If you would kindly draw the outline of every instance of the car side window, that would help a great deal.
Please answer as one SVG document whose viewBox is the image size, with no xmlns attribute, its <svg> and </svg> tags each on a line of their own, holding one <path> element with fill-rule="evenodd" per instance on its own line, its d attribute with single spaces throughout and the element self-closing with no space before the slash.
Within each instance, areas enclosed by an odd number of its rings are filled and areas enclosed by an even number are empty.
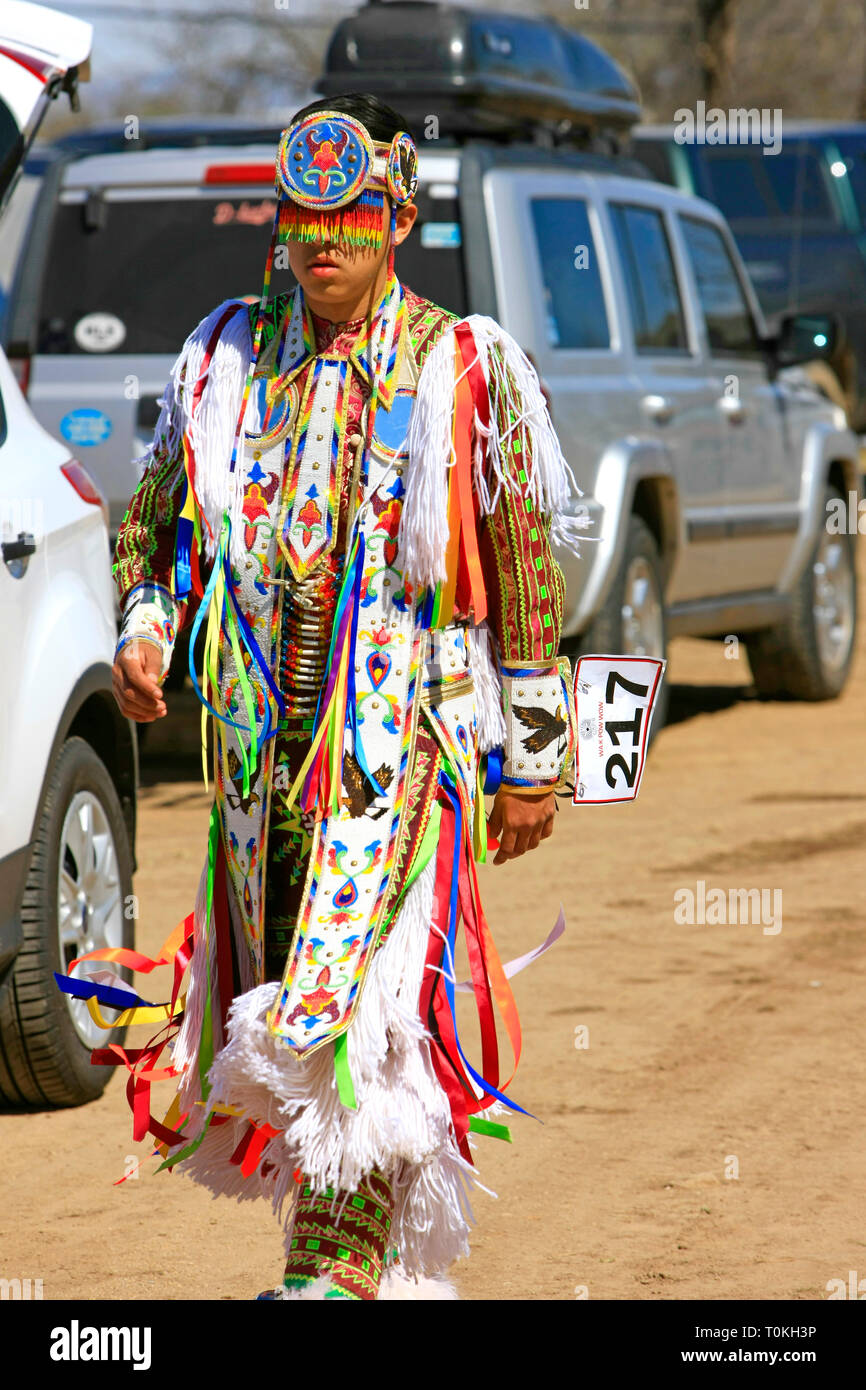
<svg viewBox="0 0 866 1390">
<path fill-rule="evenodd" d="M 627 293 L 636 349 L 639 353 L 655 354 L 689 350 L 681 299 L 670 246 L 662 213 L 655 209 L 637 205 L 611 204 L 610 211 Z"/>
<path fill-rule="evenodd" d="M 552 347 L 563 349 L 605 349 L 610 347 L 610 332 L 595 242 L 589 220 L 586 199 L 566 197 L 531 198 L 531 211 L 544 288 L 548 340 Z"/>
<path fill-rule="evenodd" d="M 717 355 L 761 356 L 762 352 L 750 310 L 727 247 L 719 230 L 711 224 L 691 217 L 681 217 L 681 224 L 685 242 L 697 285 L 698 295 L 705 319 L 711 353 Z"/>
</svg>

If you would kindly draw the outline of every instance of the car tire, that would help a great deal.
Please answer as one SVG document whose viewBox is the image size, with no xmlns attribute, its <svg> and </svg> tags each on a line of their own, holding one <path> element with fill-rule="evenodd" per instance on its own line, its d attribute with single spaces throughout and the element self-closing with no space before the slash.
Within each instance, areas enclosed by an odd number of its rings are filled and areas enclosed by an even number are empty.
<svg viewBox="0 0 866 1390">
<path fill-rule="evenodd" d="M 579 639 L 579 651 L 583 653 L 645 655 L 666 659 L 667 636 L 662 569 L 658 543 L 642 517 L 633 514 L 629 520 L 625 551 L 621 564 L 604 604 L 590 626 Z M 662 679 L 656 700 L 651 733 L 651 741 L 665 724 L 669 700 L 667 681 Z"/>
<path fill-rule="evenodd" d="M 846 683 L 854 653 L 857 622 L 857 598 L 854 535 L 830 533 L 824 525 L 793 593 L 789 613 L 778 626 L 745 637 L 755 687 L 761 698 L 821 701 L 837 697 Z M 830 514 L 830 504 L 843 496 L 836 488 L 826 488 L 824 518 Z"/>
<path fill-rule="evenodd" d="M 0 990 L 0 1100 L 13 1107 L 39 1108 L 77 1106 L 99 1097 L 115 1068 L 90 1064 L 91 1047 L 122 1043 L 126 1030 L 96 1031 L 84 1004 L 59 991 L 53 972 L 66 973 L 70 959 L 103 945 L 134 946 L 134 920 L 125 913 L 132 886 L 132 853 L 120 803 L 108 770 L 89 744 L 77 736 L 65 741 L 51 773 L 33 845 L 21 906 L 23 944 Z M 75 1019 L 93 1035 L 86 1042 L 77 1029 Z M 65 873 L 60 885 L 61 846 Z"/>
</svg>

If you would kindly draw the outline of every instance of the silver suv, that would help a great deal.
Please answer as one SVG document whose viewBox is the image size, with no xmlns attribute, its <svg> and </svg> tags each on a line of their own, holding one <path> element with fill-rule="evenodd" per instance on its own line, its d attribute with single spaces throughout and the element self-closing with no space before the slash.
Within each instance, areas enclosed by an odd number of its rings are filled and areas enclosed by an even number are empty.
<svg viewBox="0 0 866 1390">
<path fill-rule="evenodd" d="M 755 295 L 724 219 L 711 204 L 649 181 L 549 168 L 489 169 L 483 177 L 497 304 L 503 323 L 533 355 L 550 392 L 556 427 L 594 519 L 598 543 L 583 545 L 581 561 L 560 555 L 569 586 L 565 638 L 575 648 L 663 654 L 668 636 L 744 637 L 759 694 L 821 700 L 840 693 L 855 648 L 856 604 L 853 534 L 829 525 L 833 498 L 859 499 L 858 445 L 840 409 L 819 395 L 802 373 L 781 366 L 831 351 L 834 324 L 817 318 L 787 319 L 781 339 L 770 340 Z"/>
<path fill-rule="evenodd" d="M 398 253 L 397 271 L 407 285 L 457 313 L 478 312 L 495 316 L 532 356 L 549 391 L 554 422 L 594 523 L 579 560 L 560 554 L 568 585 L 563 647 L 663 655 L 670 635 L 743 636 L 760 693 L 821 700 L 839 693 L 851 664 L 856 618 L 852 535 L 831 533 L 825 525 L 830 498 L 859 494 L 858 449 L 840 410 L 819 396 L 802 373 L 781 367 L 831 350 L 831 323 L 790 319 L 782 338 L 772 341 L 724 218 L 712 205 L 637 175 L 640 167 L 599 155 L 471 141 L 422 149 L 418 227 Z M 74 444 L 108 497 L 115 530 L 137 482 L 131 459 L 144 450 L 157 416 L 159 396 L 183 337 L 224 296 L 258 294 L 272 212 L 272 144 L 107 154 L 48 165 L 11 292 L 6 342 L 39 420 Z M 286 271 L 273 289 L 292 284 Z"/>
</svg>

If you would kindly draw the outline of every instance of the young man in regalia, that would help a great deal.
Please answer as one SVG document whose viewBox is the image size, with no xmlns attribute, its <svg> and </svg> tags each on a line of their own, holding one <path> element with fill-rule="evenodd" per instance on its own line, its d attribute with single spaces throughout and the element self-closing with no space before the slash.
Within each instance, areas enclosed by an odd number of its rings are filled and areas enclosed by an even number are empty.
<svg viewBox="0 0 866 1390">
<path fill-rule="evenodd" d="M 415 221 L 416 149 L 399 116 L 373 97 L 353 95 L 307 106 L 282 135 L 276 166 L 277 209 L 261 302 L 225 301 L 190 334 L 173 370 L 145 470 L 119 533 L 114 569 L 124 616 L 114 670 L 116 699 L 127 716 L 146 723 L 166 712 L 161 689 L 179 628 L 206 632 L 202 670 L 189 669 L 214 731 L 214 796 L 207 855 L 195 908 L 157 960 L 177 967 L 168 1029 L 131 1060 L 137 1137 L 154 1136 L 165 1161 L 220 1194 L 268 1197 L 285 1222 L 287 1264 L 280 1289 L 261 1298 L 456 1298 L 445 1271 L 468 1247 L 475 1133 L 507 1137 L 508 1083 L 497 1054 L 495 999 L 516 1058 L 521 1038 L 513 998 L 479 901 L 475 865 L 498 836 L 497 865 L 534 848 L 553 831 L 555 795 L 572 762 L 574 732 L 568 663 L 557 658 L 565 586 L 550 541 L 574 544 L 573 487 L 533 368 L 515 342 L 489 317 L 458 318 L 398 282 L 393 255 Z M 454 951 L 462 924 L 483 1037 L 480 1070 L 466 1056 L 456 1029 Z M 150 1114 L 149 1079 L 167 1041 L 178 1091 L 164 1120 Z M 271 266 L 286 253 L 298 288 L 269 299 Z M 152 963 L 116 951 L 113 959 L 141 970 Z M 496 793 L 488 823 L 483 794 Z M 177 983 L 190 963 L 185 999 Z"/>
</svg>

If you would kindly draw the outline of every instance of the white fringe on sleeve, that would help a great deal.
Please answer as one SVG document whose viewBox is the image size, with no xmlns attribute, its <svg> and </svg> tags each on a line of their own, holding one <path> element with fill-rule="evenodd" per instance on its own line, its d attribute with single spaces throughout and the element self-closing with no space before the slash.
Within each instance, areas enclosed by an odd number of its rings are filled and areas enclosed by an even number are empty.
<svg viewBox="0 0 866 1390">
<path fill-rule="evenodd" d="M 226 300 L 200 322 L 188 337 L 175 362 L 160 403 L 161 410 L 150 449 L 137 463 L 147 467 L 157 448 L 179 454 L 179 473 L 183 467 L 181 447 L 183 437 L 187 432 L 195 455 L 195 491 L 212 532 L 202 525 L 206 557 L 213 560 L 224 512 L 228 507 L 232 523 L 232 558 L 237 564 L 244 554 L 242 517 L 244 474 L 241 437 L 234 475 L 229 474 L 232 450 L 252 349 L 248 304 L 240 300 Z M 223 329 L 209 364 L 207 382 L 194 417 L 190 418 L 196 384 L 202 379 L 207 345 L 221 318 L 233 304 L 236 308 Z"/>
<path fill-rule="evenodd" d="M 499 670 L 494 637 L 486 620 L 471 629 L 472 666 L 475 690 L 478 744 L 480 751 L 485 752 L 504 745 L 507 735 L 507 727 L 502 707 L 501 686 L 501 674 Z"/>
<path fill-rule="evenodd" d="M 474 457 L 474 480 L 482 514 L 493 512 L 503 487 L 516 491 L 521 486 L 514 471 L 505 465 L 513 455 L 513 438 L 516 433 L 521 443 L 521 458 L 532 458 L 526 486 L 536 512 L 551 519 L 550 540 L 577 552 L 577 532 L 589 526 L 589 516 L 570 512 L 571 501 L 583 495 L 562 452 L 534 367 L 515 340 L 493 318 L 471 314 L 463 322 L 471 329 L 490 394 L 490 421 L 486 428 L 475 414 L 477 442 Z M 407 440 L 409 456 L 406 493 L 400 526 L 401 560 L 409 579 L 416 584 L 432 587 L 446 578 L 445 557 L 448 539 L 447 469 L 455 463 L 452 434 L 455 375 L 454 356 L 456 341 L 453 327 L 443 333 L 427 357 L 421 372 Z M 502 407 L 505 415 L 514 412 L 515 421 L 501 432 L 498 417 Z"/>
</svg>

